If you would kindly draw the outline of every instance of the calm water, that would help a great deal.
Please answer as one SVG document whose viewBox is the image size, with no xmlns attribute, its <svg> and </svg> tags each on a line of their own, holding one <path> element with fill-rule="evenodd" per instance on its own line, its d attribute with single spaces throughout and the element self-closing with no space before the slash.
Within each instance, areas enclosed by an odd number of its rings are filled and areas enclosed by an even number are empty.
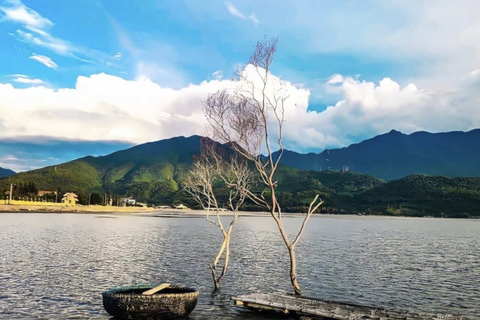
<svg viewBox="0 0 480 320">
<path fill-rule="evenodd" d="M 221 238 L 217 229 L 202 218 L 175 218 L 133 217 L 102 218 L 94 215 L 12 214 L 0 214 L 0 318 L 5 319 L 110 319 L 102 307 L 101 292 L 109 288 L 133 284 L 170 282 L 193 286 L 201 291 L 199 303 L 189 319 L 269 319 L 231 306 L 230 295 L 281 290 L 289 291 L 286 254 L 272 219 L 267 217 L 240 218 L 232 240 L 232 262 L 221 292 L 211 296 L 211 282 L 208 264 L 213 258 Z M 316 217 L 311 220 L 298 248 L 299 280 L 305 295 L 382 307 L 391 307 L 420 312 L 447 312 L 465 315 L 469 319 L 480 319 L 480 220 L 470 220 L 354 218 L 326 218 Z M 286 223 L 293 230 L 300 225 L 301 219 L 290 218 Z"/>
</svg>

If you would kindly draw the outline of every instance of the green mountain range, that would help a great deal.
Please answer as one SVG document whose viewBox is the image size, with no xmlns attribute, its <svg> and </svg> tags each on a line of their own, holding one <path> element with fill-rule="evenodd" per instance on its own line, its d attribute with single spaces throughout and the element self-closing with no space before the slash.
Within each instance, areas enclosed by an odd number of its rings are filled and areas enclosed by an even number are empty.
<svg viewBox="0 0 480 320">
<path fill-rule="evenodd" d="M 297 168 L 307 170 L 342 170 L 347 166 L 351 171 L 360 172 L 376 176 L 387 181 L 398 179 L 414 174 L 442 175 L 453 177 L 465 177 L 480 176 L 480 128 L 467 132 L 454 132 L 438 133 L 418 132 L 407 135 L 394 130 L 388 133 L 349 146 L 345 148 L 326 150 L 318 154 L 313 153 L 302 154 L 291 151 L 285 151 L 282 157 L 282 163 Z"/>
<path fill-rule="evenodd" d="M 0 180 L 0 190 L 5 189 L 12 183 L 18 185 L 33 182 L 39 190 L 47 190 L 63 192 L 72 191 L 79 195 L 80 203 L 87 203 L 88 195 L 94 193 L 103 194 L 107 193 L 120 196 L 132 196 L 141 201 L 146 201 L 157 203 L 162 201 L 173 202 L 175 198 L 175 194 L 181 190 L 179 183 L 188 171 L 194 155 L 199 153 L 201 136 L 193 136 L 189 138 L 180 137 L 143 144 L 124 150 L 115 152 L 105 156 L 95 157 L 89 156 L 65 163 L 57 165 L 20 173 Z"/>
<path fill-rule="evenodd" d="M 442 176 L 429 176 L 421 174 L 416 174 L 378 186 L 357 195 L 348 201 L 344 203 L 346 210 L 357 210 L 363 212 L 370 212 L 393 215 L 410 216 L 460 217 L 463 218 L 474 216 L 480 217 L 480 178 L 454 178 Z"/>
<path fill-rule="evenodd" d="M 142 202 L 154 204 L 166 204 L 185 203 L 192 207 L 196 205 L 193 201 L 183 190 L 183 182 L 195 156 L 199 154 L 201 136 L 180 137 L 148 143 L 99 157 L 89 156 L 58 165 L 20 173 L 0 179 L 0 197 L 14 184 L 14 196 L 32 197 L 38 189 L 62 192 L 72 191 L 78 194 L 80 203 L 104 203 L 102 198 L 105 193 L 116 202 L 120 197 L 131 196 Z M 434 216 L 463 217 L 480 216 L 480 178 L 450 178 L 442 176 L 412 175 L 389 182 L 368 174 L 349 171 L 333 170 L 316 171 L 298 169 L 284 164 L 279 169 L 277 177 L 279 182 L 277 192 L 283 210 L 293 212 L 304 211 L 315 194 L 320 194 L 325 201 L 322 211 L 333 213 L 356 213 L 421 216 L 429 215 Z M 377 141 L 362 141 L 362 150 L 373 145 L 380 149 L 382 141 L 391 139 L 392 135 L 398 138 L 406 136 L 397 132 L 392 132 L 386 135 L 378 137 Z M 261 209 L 250 203 L 246 203 L 244 210 L 257 210 Z M 390 161 L 393 150 L 387 149 L 384 161 Z M 372 147 L 369 151 L 380 153 Z M 286 162 L 292 160 L 286 156 Z M 454 166 L 447 162 L 449 168 Z"/>
</svg>

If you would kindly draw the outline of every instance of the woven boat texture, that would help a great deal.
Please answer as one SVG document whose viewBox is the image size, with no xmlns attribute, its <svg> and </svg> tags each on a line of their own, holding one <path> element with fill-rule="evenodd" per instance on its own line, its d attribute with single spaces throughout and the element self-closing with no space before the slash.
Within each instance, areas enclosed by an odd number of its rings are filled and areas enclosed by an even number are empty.
<svg viewBox="0 0 480 320">
<path fill-rule="evenodd" d="M 142 292 L 152 289 L 155 285 L 140 285 L 138 286 L 130 286 L 111 289 L 102 293 L 104 309 L 111 315 L 121 319 L 145 318 L 148 319 L 170 319 L 185 316 L 191 313 L 194 309 L 197 303 L 199 292 L 195 289 L 184 286 L 173 285 L 153 295 L 142 295 Z"/>
</svg>

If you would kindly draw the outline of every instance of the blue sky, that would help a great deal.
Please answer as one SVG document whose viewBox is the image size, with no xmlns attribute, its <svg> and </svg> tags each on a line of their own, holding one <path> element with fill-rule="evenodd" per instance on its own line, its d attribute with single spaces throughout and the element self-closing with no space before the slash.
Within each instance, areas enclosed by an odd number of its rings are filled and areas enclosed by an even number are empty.
<svg viewBox="0 0 480 320">
<path fill-rule="evenodd" d="M 479 98 L 480 80 L 480 0 L 450 1 L 261 1 L 128 1 L 124 0 L 38 1 L 0 0 L 0 91 L 4 101 L 0 103 L 0 140 L 42 144 L 50 140 L 63 141 L 134 144 L 181 135 L 201 134 L 204 126 L 200 102 L 210 93 L 227 86 L 234 67 L 247 61 L 254 45 L 266 35 L 281 39 L 271 73 L 292 85 L 292 108 L 286 140 L 287 148 L 302 152 L 345 146 L 393 129 L 408 133 L 421 130 L 434 132 L 480 128 Z M 11 148 L 1 148 L 0 166 L 9 165 L 14 171 L 37 167 L 23 165 L 29 160 Z M 82 155 L 84 149 L 72 144 L 67 156 L 53 156 L 48 164 Z"/>
<path fill-rule="evenodd" d="M 279 37 L 281 42 L 273 72 L 292 81 L 314 85 L 316 81 L 323 81 L 335 73 L 354 76 L 360 74 L 373 82 L 395 74 L 400 81 L 412 76 L 412 72 L 403 71 L 412 68 L 418 61 L 378 56 L 374 54 L 354 52 L 341 48 L 334 50 L 315 50 L 309 46 L 308 39 L 312 35 L 303 35 L 301 28 L 290 29 L 276 25 L 284 23 L 278 17 L 283 16 L 295 25 L 299 19 L 294 10 L 288 14 L 292 2 L 280 1 L 278 7 L 273 0 L 268 5 L 257 8 L 256 2 L 240 1 L 236 4 L 223 1 L 123 1 L 42 1 L 4 2 L 4 8 L 11 8 L 21 4 L 43 19 L 40 27 L 52 36 L 46 39 L 32 31 L 21 21 L 2 19 L 0 39 L 2 43 L 2 77 L 6 82 L 12 74 L 26 74 L 31 78 L 41 79 L 54 88 L 74 86 L 78 75 L 89 75 L 102 72 L 132 80 L 141 75 L 147 75 L 160 85 L 176 88 L 211 79 L 214 71 L 221 70 L 227 75 L 231 73 L 235 65 L 246 61 L 251 53 L 253 45 L 266 35 Z M 342 5 L 331 8 L 329 2 L 313 1 L 310 8 L 319 14 L 305 18 L 320 20 L 330 12 L 342 7 Z M 33 54 L 50 57 L 59 68 L 48 68 L 29 57 Z M 41 46 L 25 39 L 25 32 L 45 42 Z M 332 31 L 326 28 L 324 36 L 321 31 L 318 38 L 324 38 L 327 44 L 332 41 L 327 34 Z M 250 19 L 252 14 L 267 19 L 265 24 L 260 20 L 256 23 Z M 141 70 L 141 64 L 153 66 L 151 70 Z M 238 12 L 243 18 L 231 13 L 232 8 Z M 359 4 L 361 11 L 366 11 L 363 4 Z M 347 1 L 344 6 L 352 7 Z M 369 5 L 375 7 L 375 1 Z"/>
</svg>

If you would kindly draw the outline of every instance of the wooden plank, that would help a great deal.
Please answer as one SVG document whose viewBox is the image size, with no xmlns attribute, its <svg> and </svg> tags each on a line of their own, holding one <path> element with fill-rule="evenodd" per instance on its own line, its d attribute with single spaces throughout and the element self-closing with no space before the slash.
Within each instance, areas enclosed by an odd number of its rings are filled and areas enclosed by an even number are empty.
<svg viewBox="0 0 480 320">
<path fill-rule="evenodd" d="M 321 300 L 312 298 L 298 297 L 282 293 L 272 293 L 268 294 L 254 294 L 241 296 L 232 298 L 237 305 L 263 310 L 274 310 L 285 313 L 294 312 L 299 315 L 306 316 L 312 316 L 330 319 L 343 320 L 359 319 L 392 320 L 460 320 L 461 316 L 448 315 L 444 314 L 410 313 L 404 311 L 376 308 L 345 303 Z"/>
<path fill-rule="evenodd" d="M 162 283 L 162 284 L 156 287 L 142 293 L 142 295 L 152 295 L 164 289 L 169 287 L 171 285 L 168 283 Z"/>
</svg>

